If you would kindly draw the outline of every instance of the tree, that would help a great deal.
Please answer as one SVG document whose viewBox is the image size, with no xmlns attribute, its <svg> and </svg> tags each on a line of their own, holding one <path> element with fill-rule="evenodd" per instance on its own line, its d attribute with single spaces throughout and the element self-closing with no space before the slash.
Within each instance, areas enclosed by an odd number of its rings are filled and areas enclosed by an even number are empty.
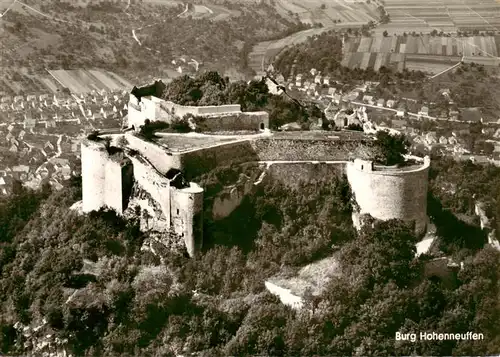
<svg viewBox="0 0 500 357">
<path fill-rule="evenodd" d="M 381 164 L 390 166 L 393 165 L 402 164 L 405 160 L 403 155 L 407 154 L 408 150 L 409 144 L 404 135 L 403 134 L 397 135 L 392 135 L 385 131 L 378 131 L 376 137 L 375 146 L 377 147 L 378 151 L 375 157 L 375 161 Z"/>
</svg>

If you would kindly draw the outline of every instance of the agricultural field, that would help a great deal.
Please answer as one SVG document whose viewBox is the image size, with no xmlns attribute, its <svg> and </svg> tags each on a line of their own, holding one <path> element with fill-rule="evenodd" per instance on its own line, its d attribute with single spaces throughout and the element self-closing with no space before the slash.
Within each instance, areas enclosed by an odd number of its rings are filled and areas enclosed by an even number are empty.
<svg viewBox="0 0 500 357">
<path fill-rule="evenodd" d="M 99 91 L 104 90 L 108 92 L 122 90 L 129 90 L 134 87 L 132 84 L 115 73 L 104 70 L 86 70 L 82 69 L 76 70 L 49 70 L 42 74 L 31 73 L 24 68 L 14 70 L 10 68 L 4 68 L 0 77 L 0 83 L 2 86 L 2 95 L 9 95 L 49 93 L 56 93 L 61 92 L 65 88 L 69 89 L 72 93 L 79 94 L 87 93 L 93 90 Z"/>
<path fill-rule="evenodd" d="M 339 22 L 349 24 L 353 27 L 358 27 L 371 21 L 376 21 L 378 18 L 378 13 L 375 4 L 357 3 L 352 3 L 340 0 L 333 2 L 318 0 L 309 0 L 305 1 L 295 0 L 275 0 L 275 7 L 282 16 L 290 16 L 291 13 L 298 18 L 301 22 L 309 24 L 321 23 L 324 26 L 329 26 Z"/>
<path fill-rule="evenodd" d="M 500 62 L 500 36 L 492 36 L 449 37 L 441 36 L 432 36 L 427 34 L 420 36 L 386 36 L 379 35 L 372 37 L 352 37 L 345 41 L 343 65 L 352 68 L 358 67 L 363 69 L 370 68 L 377 70 L 382 66 L 389 67 L 399 70 L 406 68 L 412 70 L 420 70 L 432 73 L 437 73 L 455 64 L 463 59 L 466 62 L 474 62 L 497 67 Z"/>
<path fill-rule="evenodd" d="M 471 31 L 475 30 L 484 31 L 499 31 L 500 27 L 500 2 L 493 0 L 423 0 L 419 1 L 399 0 L 383 0 L 384 7 L 391 19 L 390 23 L 380 26 L 376 31 L 382 31 L 386 30 L 391 34 L 400 34 L 404 32 L 430 33 L 433 29 L 447 33 L 451 33 L 459 31 Z"/>
<path fill-rule="evenodd" d="M 249 59 L 248 63 L 250 68 L 258 74 L 262 74 L 263 67 L 267 66 L 285 48 L 305 42 L 311 37 L 333 30 L 345 31 L 348 28 L 352 28 L 361 25 L 365 23 L 359 23 L 355 24 L 351 23 L 337 23 L 332 25 L 304 30 L 274 41 L 263 41 L 255 45 L 249 55 Z"/>
<path fill-rule="evenodd" d="M 60 85 L 69 89 L 73 93 L 80 94 L 89 92 L 93 90 L 100 90 L 113 91 L 121 89 L 130 89 L 134 86 L 124 79 L 117 75 L 107 71 L 93 70 L 86 70 L 80 69 L 78 70 L 52 70 L 48 72 Z"/>
</svg>

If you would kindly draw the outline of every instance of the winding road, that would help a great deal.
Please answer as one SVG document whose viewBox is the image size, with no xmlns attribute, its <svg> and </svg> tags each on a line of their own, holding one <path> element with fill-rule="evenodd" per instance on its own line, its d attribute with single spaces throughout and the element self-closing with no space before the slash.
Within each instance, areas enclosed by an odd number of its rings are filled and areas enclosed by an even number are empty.
<svg viewBox="0 0 500 357">
<path fill-rule="evenodd" d="M 9 6 L 0 16 L 1 19 L 5 14 L 9 12 L 11 8 L 15 5 L 18 0 L 14 0 Z"/>
</svg>

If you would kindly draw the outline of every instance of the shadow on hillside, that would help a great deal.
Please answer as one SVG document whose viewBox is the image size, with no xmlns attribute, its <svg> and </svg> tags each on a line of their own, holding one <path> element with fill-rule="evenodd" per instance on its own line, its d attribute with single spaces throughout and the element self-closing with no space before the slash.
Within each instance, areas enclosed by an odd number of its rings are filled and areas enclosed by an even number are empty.
<svg viewBox="0 0 500 357">
<path fill-rule="evenodd" d="M 239 207 L 234 210 L 231 214 L 223 219 L 215 221 L 206 214 L 204 222 L 204 235 L 203 250 L 208 250 L 217 245 L 220 245 L 229 247 L 238 246 L 245 254 L 252 250 L 255 240 L 262 225 L 262 218 L 259 218 L 253 200 L 248 196 L 243 199 Z"/>
<path fill-rule="evenodd" d="M 450 210 L 443 207 L 439 199 L 429 192 L 428 194 L 427 213 L 431 220 L 436 225 L 436 233 L 439 238 L 439 248 L 446 254 L 454 254 L 464 249 L 471 250 L 477 250 L 482 248 L 487 242 L 487 235 L 480 227 L 472 225 L 461 220 L 454 215 Z"/>
</svg>

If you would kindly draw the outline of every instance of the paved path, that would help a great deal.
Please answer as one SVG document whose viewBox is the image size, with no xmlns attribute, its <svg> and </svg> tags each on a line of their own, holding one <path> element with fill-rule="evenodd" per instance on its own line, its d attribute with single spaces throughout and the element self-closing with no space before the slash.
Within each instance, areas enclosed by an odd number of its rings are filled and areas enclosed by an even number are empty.
<svg viewBox="0 0 500 357">
<path fill-rule="evenodd" d="M 140 46 L 142 46 L 141 42 L 139 40 L 136 35 L 135 30 L 134 28 L 132 31 L 132 35 L 134 39 L 139 45 Z"/>
<path fill-rule="evenodd" d="M 185 4 L 185 10 L 176 16 L 179 17 L 180 17 L 188 11 L 188 4 Z"/>
<path fill-rule="evenodd" d="M 1 19 L 6 13 L 10 11 L 10 10 L 17 1 L 18 0 L 14 0 L 9 6 L 0 16 Z"/>
<path fill-rule="evenodd" d="M 325 160 L 327 161 L 321 160 L 266 160 L 264 161 L 258 161 L 259 164 L 264 164 L 268 165 L 268 167 L 274 164 L 302 164 L 306 163 L 317 164 L 343 164 L 348 162 L 350 161 L 344 160 Z"/>
<path fill-rule="evenodd" d="M 463 55 L 461 61 L 454 65 L 434 75 L 429 78 L 432 79 L 433 79 L 451 70 L 460 66 L 464 59 L 464 57 Z"/>
</svg>

